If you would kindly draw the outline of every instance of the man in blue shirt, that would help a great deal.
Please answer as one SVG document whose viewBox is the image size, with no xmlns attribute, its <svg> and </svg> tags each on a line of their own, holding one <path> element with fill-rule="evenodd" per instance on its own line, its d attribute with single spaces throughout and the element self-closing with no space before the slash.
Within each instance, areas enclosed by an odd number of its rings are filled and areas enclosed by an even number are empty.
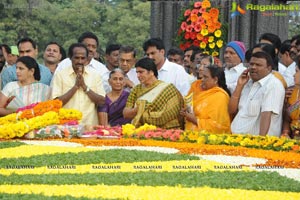
<svg viewBox="0 0 300 200">
<path fill-rule="evenodd" d="M 37 59 L 36 58 L 38 54 L 38 49 L 36 43 L 30 38 L 21 38 L 23 39 L 19 40 L 17 44 L 19 49 L 19 56 L 21 57 L 25 56 L 29 56 L 35 59 Z M 3 89 L 6 84 L 13 81 L 17 81 L 16 70 L 16 65 L 11 66 L 13 67 L 9 67 L 5 69 L 4 69 L 1 75 L 2 88 L 0 89 Z M 43 65 L 39 64 L 39 65 L 41 76 L 40 82 L 45 84 L 49 86 L 52 78 L 52 75 L 49 69 Z"/>
</svg>

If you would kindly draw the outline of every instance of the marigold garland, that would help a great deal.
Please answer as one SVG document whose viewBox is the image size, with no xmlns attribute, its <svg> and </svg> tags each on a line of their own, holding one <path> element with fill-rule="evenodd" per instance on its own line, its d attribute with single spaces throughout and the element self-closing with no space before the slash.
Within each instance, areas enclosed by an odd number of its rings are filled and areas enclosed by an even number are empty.
<svg viewBox="0 0 300 200">
<path fill-rule="evenodd" d="M 180 27 L 178 31 L 177 41 L 178 41 L 181 49 L 185 49 L 193 45 L 199 47 L 205 51 L 203 52 L 215 56 L 219 56 L 219 51 L 223 45 L 222 33 L 221 29 L 222 25 L 218 19 L 219 17 L 219 9 L 210 7 L 212 6 L 209 0 L 205 0 L 201 2 L 196 2 L 189 8 L 184 12 L 181 20 L 180 21 Z"/>
<path fill-rule="evenodd" d="M 279 152 L 270 150 L 256 149 L 249 148 L 236 146 L 216 145 L 201 144 L 184 142 L 157 141 L 153 140 L 126 139 L 122 138 L 118 140 L 96 140 L 98 139 L 90 140 L 73 139 L 69 140 L 65 139 L 62 141 L 75 142 L 82 144 L 86 146 L 146 146 L 150 146 L 167 147 L 179 149 L 180 153 L 189 154 L 201 154 L 205 155 L 217 154 L 239 156 L 263 158 L 267 160 L 265 166 L 283 166 L 287 168 L 300 168 L 300 158 L 299 153 L 291 152 Z"/>
</svg>

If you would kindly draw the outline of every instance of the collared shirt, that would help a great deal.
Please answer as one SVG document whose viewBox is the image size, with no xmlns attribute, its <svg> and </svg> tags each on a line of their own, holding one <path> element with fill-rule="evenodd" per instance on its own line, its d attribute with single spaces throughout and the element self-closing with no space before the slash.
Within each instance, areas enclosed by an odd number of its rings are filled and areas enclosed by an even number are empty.
<svg viewBox="0 0 300 200">
<path fill-rule="evenodd" d="M 12 66 L 7 68 L 2 71 L 1 76 L 1 83 L 2 81 L 1 88 L 2 86 L 1 90 L 7 83 L 14 81 L 17 81 L 16 69 L 16 65 L 14 65 Z M 40 81 L 38 81 L 47 85 L 50 85 L 50 83 L 52 79 L 52 75 L 49 69 L 43 65 L 39 64 L 38 64 L 39 66 L 41 77 Z"/>
<path fill-rule="evenodd" d="M 227 68 L 225 68 L 225 74 L 226 82 L 227 86 L 231 93 L 231 95 L 234 91 L 236 87 L 237 83 L 237 81 L 239 77 L 242 73 L 242 72 L 248 68 L 244 67 L 243 63 L 241 63 L 237 65 L 236 66 L 229 69 Z"/>
<path fill-rule="evenodd" d="M 285 93 L 282 83 L 272 74 L 270 74 L 258 81 L 254 82 L 250 79 L 243 89 L 241 95 L 238 107 L 238 112 L 233 121 L 231 127 L 232 133 L 259 135 L 260 130 L 261 112 L 271 111 L 272 112 L 270 125 L 268 135 L 276 136 L 280 136 L 281 131 L 282 119 L 282 111 Z"/>
<path fill-rule="evenodd" d="M 179 91 L 183 96 L 187 95 L 188 92 L 191 84 L 190 83 L 189 74 L 185 71 L 183 67 L 175 63 L 168 61 L 168 59 L 165 59 L 165 61 L 163 65 L 159 71 L 158 69 L 158 79 L 168 83 L 172 83 Z"/>
<path fill-rule="evenodd" d="M 76 109 L 82 112 L 83 116 L 81 123 L 83 124 L 94 125 L 98 124 L 97 109 L 97 105 L 91 101 L 87 94 L 80 87 L 76 92 L 71 98 L 63 107 L 66 108 L 71 108 Z M 74 85 L 76 80 L 76 75 L 71 65 L 55 73 L 53 78 L 52 85 L 53 88 L 52 93 L 52 98 L 56 98 L 61 96 L 68 92 Z M 105 96 L 105 92 L 102 84 L 102 80 L 98 73 L 94 70 L 90 68 L 85 68 L 83 75 L 85 83 L 91 90 L 99 95 Z"/>
<path fill-rule="evenodd" d="M 295 62 L 291 63 L 288 67 L 283 66 L 280 62 L 279 65 L 279 66 L 282 65 L 285 69 L 286 70 L 281 69 L 283 70 L 279 71 L 281 73 L 285 80 L 287 84 L 287 87 L 293 86 L 295 84 L 294 81 L 294 75 L 296 72 L 296 63 Z"/>
<path fill-rule="evenodd" d="M 106 67 L 106 66 L 101 63 L 93 58 L 92 58 L 90 62 L 87 66 L 84 67 L 87 68 L 91 68 L 100 73 L 101 77 L 108 71 L 109 71 Z M 58 71 L 59 71 L 67 67 L 72 66 L 72 60 L 71 62 L 70 58 L 67 58 L 65 59 L 59 63 L 55 72 Z"/>
</svg>

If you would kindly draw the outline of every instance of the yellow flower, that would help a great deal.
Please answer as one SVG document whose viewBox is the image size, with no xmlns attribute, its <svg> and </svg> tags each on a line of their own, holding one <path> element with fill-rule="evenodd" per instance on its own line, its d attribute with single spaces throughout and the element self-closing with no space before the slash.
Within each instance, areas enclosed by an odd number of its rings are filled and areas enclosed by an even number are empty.
<svg viewBox="0 0 300 200">
<path fill-rule="evenodd" d="M 209 43 L 210 41 L 210 43 L 214 41 L 214 36 L 209 36 L 208 41 Z"/>
<path fill-rule="evenodd" d="M 209 33 L 207 29 L 202 29 L 201 31 L 201 35 L 205 36 L 209 34 L 207 33 Z"/>
<path fill-rule="evenodd" d="M 207 139 L 203 136 L 199 136 L 201 137 L 198 137 L 197 142 L 199 144 L 205 144 L 206 140 Z"/>
<path fill-rule="evenodd" d="M 205 49 L 206 47 L 206 43 L 205 42 L 201 42 L 200 44 L 200 48 Z"/>
<path fill-rule="evenodd" d="M 220 54 L 218 52 L 214 51 L 213 53 L 212 51 L 212 56 L 215 57 L 216 57 Z"/>
<path fill-rule="evenodd" d="M 220 48 L 223 46 L 223 41 L 222 40 L 218 40 L 216 43 L 217 47 Z"/>
<path fill-rule="evenodd" d="M 219 38 L 222 34 L 222 31 L 220 30 L 216 30 L 214 33 L 215 36 Z"/>
<path fill-rule="evenodd" d="M 209 47 L 210 49 L 214 49 L 215 47 L 215 43 L 213 42 L 211 43 L 209 43 Z"/>
</svg>

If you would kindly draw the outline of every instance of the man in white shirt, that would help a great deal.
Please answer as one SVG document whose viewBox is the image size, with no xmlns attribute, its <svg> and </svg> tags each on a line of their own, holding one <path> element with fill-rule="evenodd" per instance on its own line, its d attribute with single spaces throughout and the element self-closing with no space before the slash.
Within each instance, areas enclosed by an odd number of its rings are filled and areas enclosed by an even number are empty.
<svg viewBox="0 0 300 200">
<path fill-rule="evenodd" d="M 281 73 L 285 80 L 287 84 L 287 87 L 293 86 L 294 84 L 294 75 L 296 72 L 296 64 L 292 58 L 290 54 L 291 44 L 290 40 L 287 40 L 283 42 L 279 51 L 279 56 L 280 62 L 284 65 L 284 69 L 280 70 L 279 68 L 279 72 Z"/>
<path fill-rule="evenodd" d="M 124 72 L 126 77 L 125 78 L 125 88 L 128 92 L 129 91 L 136 85 L 140 83 L 140 82 L 137 77 L 136 69 L 132 66 L 134 66 L 136 62 L 136 52 L 134 48 L 130 46 L 122 46 L 119 51 L 119 66 Z"/>
<path fill-rule="evenodd" d="M 146 55 L 146 56 L 153 60 L 156 65 L 158 72 L 158 79 L 164 81 L 168 83 L 172 83 L 179 91 L 183 96 L 187 95 L 188 92 L 190 88 L 189 77 L 187 76 L 189 76 L 186 72 L 183 67 L 175 63 L 169 61 L 165 57 L 165 48 L 162 39 L 158 38 L 152 38 L 143 43 L 143 48 Z"/>
<path fill-rule="evenodd" d="M 249 69 L 245 70 L 239 78 L 236 88 L 231 97 L 229 104 L 229 112 L 232 116 L 236 114 L 231 125 L 231 133 L 248 134 L 265 136 L 268 135 L 280 137 L 282 122 L 282 114 L 285 92 L 283 85 L 272 73 L 272 58 L 266 52 L 255 52 L 250 59 L 250 65 Z"/>
<path fill-rule="evenodd" d="M 83 43 L 87 47 L 89 52 L 87 60 L 85 66 L 87 68 L 91 68 L 96 71 L 99 72 L 100 75 L 99 76 L 101 77 L 108 71 L 105 65 L 94 59 L 95 53 L 96 55 L 97 48 L 99 44 L 98 37 L 93 33 L 89 32 L 85 32 L 78 38 L 78 42 L 81 43 Z M 55 71 L 55 73 L 56 73 L 63 69 L 72 65 L 71 59 L 69 58 L 67 58 L 65 59 L 59 63 Z M 70 52 L 68 52 L 68 56 L 70 56 Z"/>
<path fill-rule="evenodd" d="M 226 82 L 227 86 L 231 93 L 234 91 L 239 77 L 246 68 L 245 66 L 244 68 L 243 62 L 245 58 L 245 53 L 246 51 L 244 43 L 239 41 L 232 41 L 227 44 L 224 55 L 225 73 Z"/>
</svg>

